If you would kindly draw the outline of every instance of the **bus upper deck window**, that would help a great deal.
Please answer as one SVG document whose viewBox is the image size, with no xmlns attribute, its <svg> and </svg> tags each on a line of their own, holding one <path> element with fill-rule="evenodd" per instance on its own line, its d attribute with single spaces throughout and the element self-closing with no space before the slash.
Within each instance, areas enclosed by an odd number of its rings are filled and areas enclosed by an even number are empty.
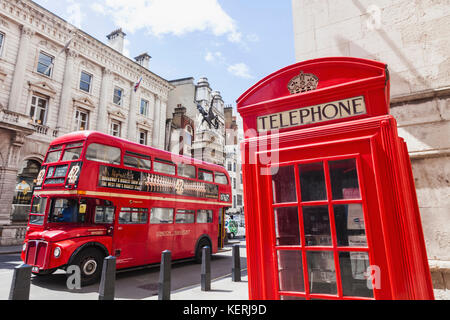
<svg viewBox="0 0 450 320">
<path fill-rule="evenodd" d="M 215 172 L 215 182 L 221 184 L 228 184 L 228 180 L 225 174 L 220 172 Z"/>
<path fill-rule="evenodd" d="M 196 179 L 196 175 L 195 166 L 181 163 L 179 164 L 178 165 L 178 175 L 184 177 Z"/>
<path fill-rule="evenodd" d="M 151 168 L 151 163 L 150 156 L 143 155 L 141 154 L 128 151 L 126 151 L 124 157 L 124 165 L 127 166 L 134 167 L 139 169 L 150 170 Z"/>
<path fill-rule="evenodd" d="M 199 170 L 198 175 L 198 179 L 201 180 L 211 182 L 213 182 L 213 174 L 212 172 L 200 169 Z"/>
<path fill-rule="evenodd" d="M 121 150 L 118 148 L 104 145 L 96 143 L 93 143 L 88 146 L 86 153 L 86 159 L 89 160 L 108 163 L 113 164 L 120 164 L 121 156 Z"/>
<path fill-rule="evenodd" d="M 83 143 L 72 143 L 66 145 L 64 153 L 62 159 L 62 161 L 66 161 L 75 160 L 79 159 L 81 155 Z"/>
<path fill-rule="evenodd" d="M 157 172 L 164 173 L 168 174 L 175 175 L 175 164 L 172 163 L 172 162 L 165 160 L 156 158 L 154 162 L 154 171 Z"/>
</svg>

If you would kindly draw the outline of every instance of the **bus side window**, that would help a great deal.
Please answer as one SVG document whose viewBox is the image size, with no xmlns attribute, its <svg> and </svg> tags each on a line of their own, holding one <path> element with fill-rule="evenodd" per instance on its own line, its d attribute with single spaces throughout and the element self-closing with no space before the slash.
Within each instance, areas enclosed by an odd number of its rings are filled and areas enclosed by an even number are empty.
<svg viewBox="0 0 450 320">
<path fill-rule="evenodd" d="M 197 213 L 197 223 L 209 223 L 213 222 L 213 211 L 211 210 L 198 210 Z"/>
<path fill-rule="evenodd" d="M 113 223 L 114 219 L 114 207 L 108 206 L 96 206 L 95 209 L 95 223 Z"/>
<path fill-rule="evenodd" d="M 148 209 L 146 208 L 135 208 L 123 207 L 120 212 L 119 215 L 119 223 L 122 224 L 143 224 L 147 223 L 148 213 Z"/>
<path fill-rule="evenodd" d="M 177 209 L 176 219 L 176 223 L 194 223 L 194 217 L 195 211 L 193 210 L 183 210 L 179 209 L 178 211 Z"/>
<path fill-rule="evenodd" d="M 173 223 L 173 212 L 174 210 L 170 208 L 152 208 L 151 211 L 150 224 L 169 224 Z"/>
</svg>

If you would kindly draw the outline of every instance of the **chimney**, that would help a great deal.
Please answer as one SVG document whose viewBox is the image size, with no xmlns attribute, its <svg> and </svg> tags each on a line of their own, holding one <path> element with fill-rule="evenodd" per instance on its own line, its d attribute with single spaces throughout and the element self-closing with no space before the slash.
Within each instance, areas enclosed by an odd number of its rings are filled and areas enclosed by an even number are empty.
<svg viewBox="0 0 450 320">
<path fill-rule="evenodd" d="M 136 62 L 142 66 L 147 69 L 149 69 L 149 62 L 151 58 L 152 57 L 147 54 L 146 52 L 134 58 Z"/>
<path fill-rule="evenodd" d="M 126 35 L 122 30 L 120 27 L 119 29 L 115 30 L 108 35 L 107 36 L 109 44 L 110 48 L 111 47 L 122 54 L 123 54 L 124 44 L 124 39 Z"/>
</svg>

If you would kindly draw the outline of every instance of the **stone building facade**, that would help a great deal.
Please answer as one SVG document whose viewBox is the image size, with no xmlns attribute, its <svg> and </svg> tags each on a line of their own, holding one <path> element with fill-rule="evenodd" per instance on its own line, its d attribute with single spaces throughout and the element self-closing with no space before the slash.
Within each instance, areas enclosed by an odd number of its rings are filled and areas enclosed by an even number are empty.
<svg viewBox="0 0 450 320">
<path fill-rule="evenodd" d="M 242 130 L 239 130 L 239 126 L 237 116 L 233 114 L 233 109 L 231 105 L 225 107 L 224 111 L 225 119 L 225 128 L 226 132 L 225 143 L 225 167 L 230 175 L 232 190 L 232 206 L 227 211 L 228 214 L 237 215 L 243 222 L 244 212 L 243 185 L 242 175 L 241 155 L 239 143 L 243 140 Z"/>
<path fill-rule="evenodd" d="M 20 0 L 2 0 L 0 4 L 0 245 L 21 243 L 24 233 L 24 223 L 33 185 L 33 176 L 43 160 L 50 141 L 64 133 L 80 130 L 95 130 L 122 137 L 133 141 L 163 149 L 165 140 L 166 110 L 169 92 L 174 87 L 169 82 L 150 71 L 148 67 L 150 56 L 145 53 L 132 60 L 122 54 L 125 33 L 119 29 L 108 35 L 109 46 L 90 36 L 32 1 Z"/>
<path fill-rule="evenodd" d="M 450 288 L 450 90 L 450 6 L 448 1 L 428 0 L 419 1 L 391 0 L 372 1 L 366 0 L 326 0 L 320 1 L 292 0 L 296 60 L 300 61 L 327 56 L 350 56 L 381 61 L 388 64 L 391 78 L 391 113 L 397 119 L 399 135 L 406 140 L 410 156 L 421 215 L 427 250 L 435 289 Z"/>
</svg>

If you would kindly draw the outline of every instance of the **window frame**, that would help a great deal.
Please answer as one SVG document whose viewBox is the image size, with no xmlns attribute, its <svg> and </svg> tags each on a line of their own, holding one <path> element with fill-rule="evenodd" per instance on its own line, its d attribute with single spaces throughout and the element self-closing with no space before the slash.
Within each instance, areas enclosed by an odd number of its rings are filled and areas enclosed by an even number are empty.
<svg viewBox="0 0 450 320">
<path fill-rule="evenodd" d="M 92 89 L 93 76 L 92 74 L 87 72 L 83 70 L 81 70 L 80 74 L 79 87 L 78 85 L 79 90 L 83 91 L 87 93 L 91 93 Z M 83 80 L 83 74 L 89 76 L 88 91 L 81 87 L 82 83 L 87 83 L 87 82 Z"/>
<path fill-rule="evenodd" d="M 139 143 L 143 145 L 147 145 L 148 141 L 148 131 L 144 129 L 140 129 L 138 130 L 139 136 Z M 144 134 L 144 144 L 142 141 L 142 136 L 140 135 Z"/>
<path fill-rule="evenodd" d="M 89 130 L 89 120 L 90 112 L 87 110 L 80 108 L 76 108 L 75 110 L 75 114 L 74 119 L 75 124 L 74 128 L 76 132 L 77 131 Z M 81 127 L 82 120 L 80 120 L 77 116 L 77 114 L 84 114 L 86 115 L 86 119 L 85 122 L 86 126 L 84 127 L 85 128 Z"/>
<path fill-rule="evenodd" d="M 45 97 L 34 93 L 34 94 L 31 95 L 30 110 L 29 114 L 35 124 L 41 125 L 45 125 L 47 118 L 48 111 L 50 99 L 49 97 Z M 44 111 L 43 120 L 37 119 L 36 118 L 38 108 L 40 112 L 43 108 L 45 110 Z M 45 108 L 40 107 L 39 104 L 39 100 L 45 101 Z M 33 100 L 35 100 L 35 102 L 33 105 Z"/>
<path fill-rule="evenodd" d="M 36 70 L 36 72 L 47 77 L 51 78 L 53 73 L 55 57 L 49 54 L 44 51 L 40 50 L 38 56 Z M 47 66 L 45 63 L 41 62 L 41 56 L 46 56 L 44 57 L 50 58 L 50 62 Z M 48 69 L 48 74 L 40 71 L 40 69 L 39 71 L 40 65 L 45 67 L 44 71 Z"/>
<path fill-rule="evenodd" d="M 122 126 L 122 122 L 118 120 L 112 119 L 111 118 L 110 127 L 110 135 L 118 137 L 121 137 Z M 115 134 L 114 125 L 117 125 L 118 127 L 117 134 Z"/>
<path fill-rule="evenodd" d="M 4 32 L 0 31 L 0 40 L 1 38 L 0 45 L 0 57 L 4 56 L 3 55 L 3 49 L 5 45 L 6 34 Z"/>
<path fill-rule="evenodd" d="M 123 103 L 124 89 L 121 88 L 117 86 L 114 86 L 113 91 L 113 104 L 115 104 L 117 106 L 123 106 Z M 118 102 L 114 101 L 116 100 L 116 97 L 118 97 L 120 98 Z M 119 93 L 121 94 L 116 96 L 116 89 Z"/>
<path fill-rule="evenodd" d="M 144 116 L 148 116 L 149 106 L 149 101 L 143 98 L 141 98 L 139 110 L 139 114 Z M 142 105 L 144 101 L 145 107 L 145 113 L 142 112 Z"/>
</svg>

